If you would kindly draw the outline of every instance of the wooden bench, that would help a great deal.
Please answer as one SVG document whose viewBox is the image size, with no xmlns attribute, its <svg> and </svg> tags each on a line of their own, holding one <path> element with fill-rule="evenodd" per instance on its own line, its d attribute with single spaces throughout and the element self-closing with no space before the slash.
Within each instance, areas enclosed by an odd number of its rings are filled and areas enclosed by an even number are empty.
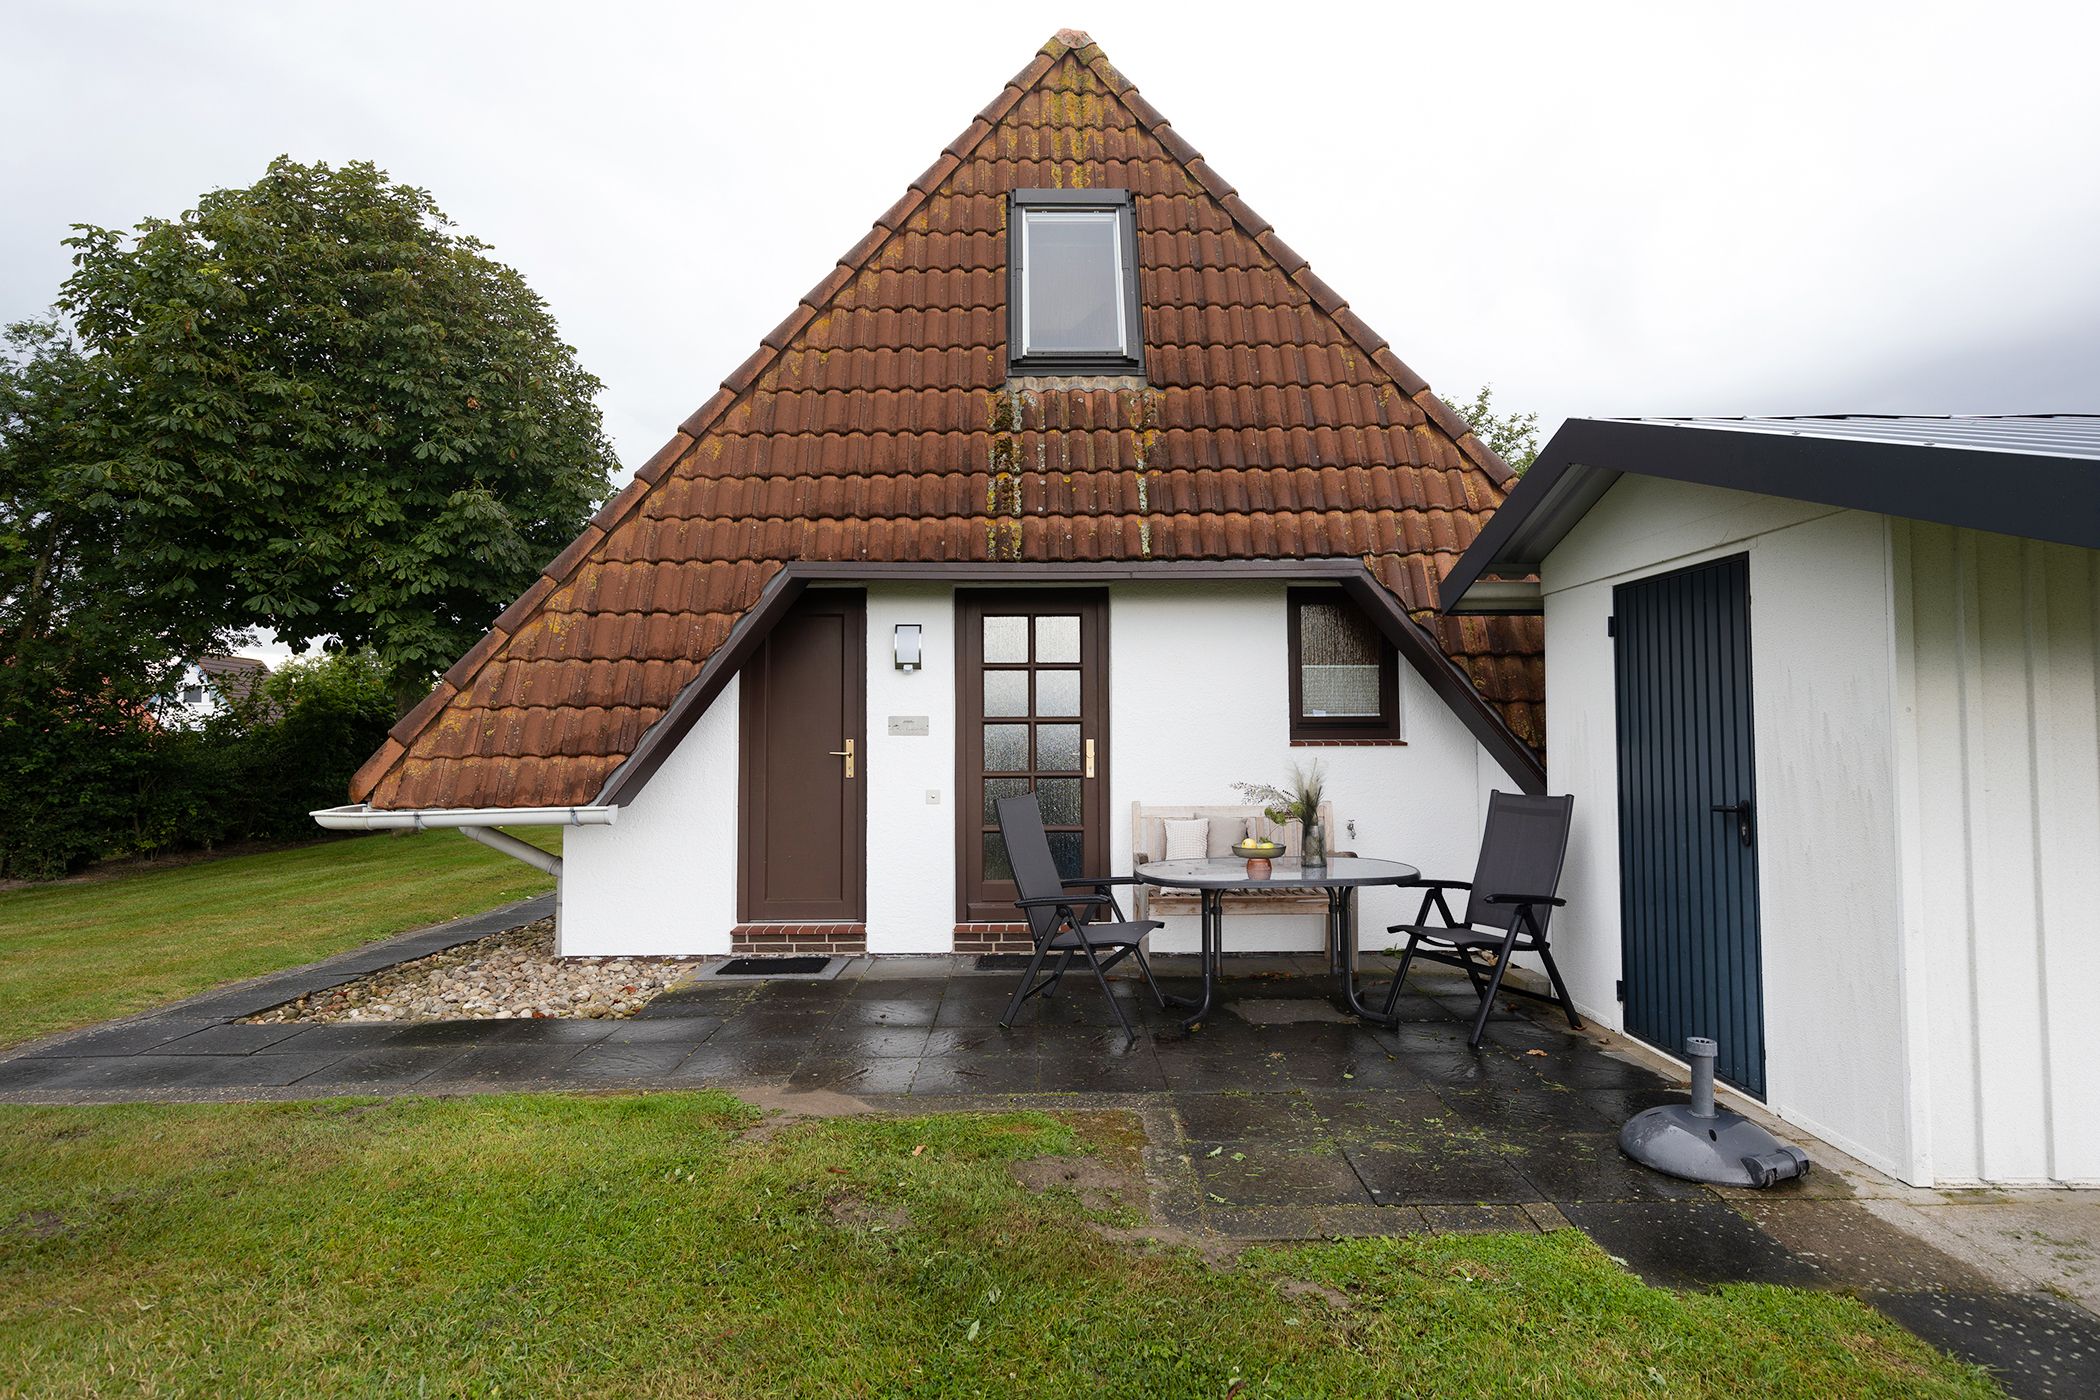
<svg viewBox="0 0 2100 1400">
<path fill-rule="evenodd" d="M 1295 860 L 1301 852 L 1300 824 L 1294 821 L 1280 826 L 1269 821 L 1260 805 L 1164 806 L 1133 802 L 1131 812 L 1133 867 L 1165 858 L 1165 819 L 1209 819 L 1209 856 L 1233 859 L 1232 845 L 1250 834 L 1281 842 L 1289 859 Z M 1237 893 L 1227 896 L 1227 906 L 1248 912 L 1322 915 L 1327 906 L 1323 893 L 1284 890 Z M 1135 897 L 1135 918 L 1197 914 L 1199 894 L 1191 890 L 1168 890 L 1139 885 Z M 1319 812 L 1332 849 L 1337 830 L 1331 804 L 1323 804 Z M 1350 852 L 1330 849 L 1330 854 L 1340 856 Z"/>
</svg>

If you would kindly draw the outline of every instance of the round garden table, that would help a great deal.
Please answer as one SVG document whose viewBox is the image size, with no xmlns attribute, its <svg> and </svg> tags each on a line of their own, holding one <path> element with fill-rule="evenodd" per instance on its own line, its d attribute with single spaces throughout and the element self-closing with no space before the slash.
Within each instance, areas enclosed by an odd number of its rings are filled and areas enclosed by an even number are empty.
<svg viewBox="0 0 2100 1400">
<path fill-rule="evenodd" d="M 1249 876 L 1245 859 L 1221 858 L 1152 862 L 1136 866 L 1134 877 L 1150 886 L 1197 891 L 1201 909 L 1202 994 L 1193 1014 L 1182 1023 L 1191 1031 L 1212 1012 L 1222 944 L 1223 904 L 1227 895 L 1256 891 L 1321 891 L 1327 896 L 1326 948 L 1345 1008 L 1365 1020 L 1387 1027 L 1397 1022 L 1361 1004 L 1355 986 L 1355 893 L 1365 886 L 1414 884 L 1421 877 L 1418 868 L 1397 861 L 1336 855 L 1323 866 L 1308 868 L 1294 860 L 1274 860 L 1266 876 Z"/>
</svg>

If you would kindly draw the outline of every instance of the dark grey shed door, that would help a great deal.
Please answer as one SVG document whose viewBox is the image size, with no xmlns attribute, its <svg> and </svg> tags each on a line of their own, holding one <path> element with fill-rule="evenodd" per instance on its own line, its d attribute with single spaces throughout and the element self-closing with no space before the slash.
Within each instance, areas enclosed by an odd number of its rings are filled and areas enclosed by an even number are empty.
<svg viewBox="0 0 2100 1400">
<path fill-rule="evenodd" d="M 1710 1036 L 1719 1042 L 1718 1076 L 1761 1098 L 1765 1087 L 1754 776 L 1748 560 L 1735 556 L 1713 563 L 1620 585 L 1614 589 L 1624 985 L 1627 1028 L 1633 1035 L 1678 1055 L 1687 1036 Z"/>
</svg>

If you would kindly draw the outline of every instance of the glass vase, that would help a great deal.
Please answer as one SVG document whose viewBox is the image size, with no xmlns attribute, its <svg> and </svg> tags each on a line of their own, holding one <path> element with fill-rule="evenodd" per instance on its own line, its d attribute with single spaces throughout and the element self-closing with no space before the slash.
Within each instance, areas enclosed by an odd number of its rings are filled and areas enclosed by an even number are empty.
<svg viewBox="0 0 2100 1400">
<path fill-rule="evenodd" d="M 1323 823 L 1315 819 L 1303 822 L 1301 840 L 1301 864 L 1306 867 L 1321 868 L 1327 864 L 1327 841 Z"/>
</svg>

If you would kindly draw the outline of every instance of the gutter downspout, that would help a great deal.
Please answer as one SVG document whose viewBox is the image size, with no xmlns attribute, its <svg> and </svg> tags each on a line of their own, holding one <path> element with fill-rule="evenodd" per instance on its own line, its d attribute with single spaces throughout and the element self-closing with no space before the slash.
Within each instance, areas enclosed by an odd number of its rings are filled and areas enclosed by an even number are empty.
<svg viewBox="0 0 2100 1400">
<path fill-rule="evenodd" d="M 537 868 L 558 879 L 561 875 L 563 863 L 561 858 L 510 835 L 498 828 L 468 825 L 457 828 L 461 834 L 483 845 Z"/>
<path fill-rule="evenodd" d="M 562 870 L 562 860 L 496 828 L 503 826 L 588 826 L 613 825 L 619 809 L 613 806 L 530 808 L 485 808 L 381 810 L 363 803 L 313 811 L 309 814 L 324 829 L 359 831 L 398 829 L 456 829 L 469 838 L 558 878 Z"/>
</svg>

